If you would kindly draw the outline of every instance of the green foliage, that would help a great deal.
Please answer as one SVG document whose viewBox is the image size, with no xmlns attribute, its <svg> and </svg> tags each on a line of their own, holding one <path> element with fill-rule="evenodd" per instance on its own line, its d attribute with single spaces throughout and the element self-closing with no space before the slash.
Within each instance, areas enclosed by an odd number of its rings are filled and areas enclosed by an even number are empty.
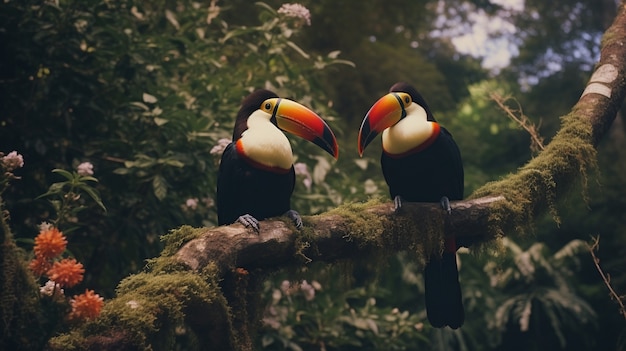
<svg viewBox="0 0 626 351">
<path fill-rule="evenodd" d="M 315 269 L 315 276 L 329 285 L 322 285 L 317 280 L 293 282 L 284 279 L 281 283 L 266 282 L 264 288 L 264 296 L 268 296 L 263 319 L 264 326 L 260 332 L 260 348 L 266 350 L 292 350 L 296 351 L 307 350 L 411 350 L 427 346 L 426 328 L 422 319 L 417 314 L 378 304 L 375 296 L 381 293 L 381 289 L 374 284 L 352 289 L 344 290 L 346 285 L 341 283 L 341 275 L 344 270 L 327 268 Z"/>
<path fill-rule="evenodd" d="M 255 4 L 259 25 L 231 26 L 221 18 L 230 9 L 190 1 L 137 3 L 130 1 L 114 2 L 91 0 L 51 2 L 10 2 L 1 4 L 3 16 L 2 39 L 10 60 L 5 64 L 7 78 L 1 88 L 6 104 L 6 119 L 1 126 L 2 146 L 20 150 L 31 167 L 25 169 L 23 187 L 15 188 L 7 203 L 19 215 L 14 220 L 19 236 L 28 237 L 37 218 L 47 211 L 46 205 L 33 199 L 52 181 L 44 176 L 50 168 L 67 169 L 87 160 L 91 162 L 100 182 L 95 186 L 86 186 L 91 179 L 69 179 L 48 189 L 51 196 L 63 186 L 82 191 L 107 208 L 106 214 L 76 210 L 77 219 L 89 225 L 76 233 L 76 245 L 83 247 L 79 259 L 93 263 L 93 277 L 98 277 L 102 288 L 110 289 L 119 278 L 139 268 L 143 259 L 156 255 L 161 247 L 156 236 L 180 225 L 215 225 L 214 196 L 220 149 L 213 149 L 220 139 L 230 136 L 239 102 L 251 90 L 262 87 L 272 89 L 280 95 L 302 101 L 333 123 L 334 119 L 321 90 L 315 87 L 315 73 L 332 65 L 350 63 L 338 58 L 338 52 L 321 55 L 307 53 L 293 41 L 302 25 L 297 18 L 285 17 L 263 3 Z M 330 203 L 328 194 L 337 193 L 324 181 L 330 164 L 316 148 L 294 139 L 294 150 L 300 150 L 298 160 L 315 166 L 315 186 L 308 199 L 297 204 L 300 212 L 321 211 L 341 201 L 337 196 Z M 100 260 L 96 257 L 118 257 L 114 260 Z"/>
<path fill-rule="evenodd" d="M 490 94 L 497 94 L 501 96 L 511 96 L 513 89 L 505 82 L 493 80 L 487 80 L 468 86 L 470 96 L 463 100 L 459 105 L 453 116 L 446 114 L 439 118 L 441 123 L 450 130 L 461 149 L 466 177 L 465 182 L 466 194 L 470 194 L 481 185 L 515 171 L 519 167 L 530 157 L 529 144 L 529 136 L 496 105 Z"/>
<path fill-rule="evenodd" d="M 580 349 L 582 343 L 586 349 L 591 346 L 592 339 L 587 339 L 581 330 L 591 327 L 597 327 L 597 315 L 589 304 L 576 292 L 569 279 L 575 272 L 571 269 L 579 264 L 579 254 L 587 249 L 586 243 L 579 240 L 573 240 L 552 255 L 544 243 L 534 243 L 525 251 L 511 240 L 504 238 L 503 245 L 505 250 L 501 263 L 503 267 L 499 267 L 495 262 L 489 262 L 484 269 L 490 277 L 492 285 L 503 294 L 498 299 L 498 306 L 489 325 L 489 329 L 501 331 L 496 341 L 506 349 L 528 350 L 549 345 L 555 349 Z M 527 339 L 523 344 L 518 340 L 513 343 L 509 341 L 512 335 L 525 333 L 533 335 L 542 334 L 545 339 L 541 341 L 536 338 Z"/>
<path fill-rule="evenodd" d="M 101 209 L 106 210 L 99 193 L 97 189 L 91 186 L 88 182 L 98 182 L 97 178 L 89 175 L 79 174 L 77 171 L 71 172 L 61 169 L 54 169 L 52 172 L 60 175 L 67 180 L 51 184 L 47 192 L 39 196 L 38 198 L 48 197 L 53 199 L 49 200 L 53 207 L 56 214 L 56 220 L 51 221 L 55 227 L 60 228 L 67 234 L 78 227 L 73 224 L 70 228 L 71 223 L 76 221 L 78 213 L 88 208 L 81 199 L 81 193 L 88 195 Z"/>
</svg>

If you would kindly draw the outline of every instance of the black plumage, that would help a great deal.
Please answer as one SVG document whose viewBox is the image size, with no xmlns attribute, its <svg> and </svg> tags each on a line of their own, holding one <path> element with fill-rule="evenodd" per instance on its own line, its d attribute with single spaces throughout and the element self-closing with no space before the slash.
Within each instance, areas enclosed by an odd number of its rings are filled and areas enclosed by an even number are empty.
<svg viewBox="0 0 626 351">
<path fill-rule="evenodd" d="M 463 198 L 464 186 L 464 174 L 460 151 L 451 134 L 445 128 L 440 127 L 438 137 L 428 146 L 422 150 L 397 158 L 384 152 L 381 157 L 382 170 L 392 198 L 399 196 L 405 201 L 418 202 L 438 202 L 446 196 L 449 200 L 459 200 Z M 441 257 L 435 254 L 431 256 L 424 270 L 426 307 L 429 321 L 434 327 L 442 327 L 447 325 L 455 329 L 461 326 L 464 321 L 464 310 L 456 260 L 456 245 L 453 238 L 446 238 L 443 252 Z M 427 111 L 427 121 L 437 122 L 425 101 L 415 88 L 405 83 L 398 83 L 391 87 L 390 92 L 406 92 L 411 96 L 413 103 L 417 103 Z"/>
<path fill-rule="evenodd" d="M 235 146 L 232 142 L 225 149 L 220 166 L 217 185 L 218 189 L 217 195 L 218 225 L 232 224 L 242 215 L 249 214 L 259 220 L 282 215 L 290 211 L 290 199 L 295 183 L 295 174 L 293 166 L 287 172 L 282 174 L 257 168 L 244 161 L 237 153 Z"/>
<path fill-rule="evenodd" d="M 243 159 L 237 151 L 236 144 L 241 137 L 243 132 L 247 129 L 247 119 L 254 111 L 258 110 L 262 103 L 268 99 L 278 97 L 275 93 L 262 89 L 254 92 L 243 100 L 235 121 L 232 142 L 226 147 L 222 156 L 218 173 L 217 186 L 217 208 L 219 225 L 231 224 L 239 220 L 240 216 L 249 215 L 259 220 L 282 215 L 290 211 L 290 198 L 295 186 L 295 174 L 293 166 L 285 172 L 260 168 Z M 272 123 L 276 124 L 275 117 Z"/>
<path fill-rule="evenodd" d="M 401 82 L 393 85 L 389 93 L 382 97 L 370 108 L 361 125 L 358 138 L 358 148 L 361 156 L 366 146 L 381 132 L 383 151 L 381 158 L 381 167 L 397 210 L 401 209 L 402 201 L 419 202 L 439 202 L 445 211 L 451 212 L 449 200 L 462 200 L 464 188 L 464 174 L 460 151 L 451 134 L 437 123 L 425 100 L 414 87 L 406 83 Z M 426 308 L 429 321 L 435 327 L 449 326 L 453 328 L 459 328 L 464 323 L 464 311 L 456 261 L 456 243 L 454 237 L 445 237 L 443 254 L 431 254 L 424 272 L 426 295 Z"/>
<path fill-rule="evenodd" d="M 285 215 L 293 220 L 297 228 L 303 227 L 299 213 L 290 209 L 290 200 L 295 184 L 295 174 L 290 143 L 282 131 L 286 131 L 303 138 L 317 145 L 336 158 L 338 154 L 337 142 L 333 132 L 321 117 L 306 107 L 294 101 L 281 98 L 271 91 L 260 89 L 250 94 L 243 100 L 235 121 L 233 140 L 226 148 L 222 156 L 217 178 L 217 202 L 218 224 L 223 225 L 238 222 L 259 231 L 259 221 L 267 218 Z"/>
</svg>

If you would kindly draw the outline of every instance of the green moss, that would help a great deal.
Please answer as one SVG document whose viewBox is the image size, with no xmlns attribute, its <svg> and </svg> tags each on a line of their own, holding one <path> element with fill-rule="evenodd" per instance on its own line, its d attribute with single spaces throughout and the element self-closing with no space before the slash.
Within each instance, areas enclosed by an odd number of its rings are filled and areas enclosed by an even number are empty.
<svg viewBox="0 0 626 351">
<path fill-rule="evenodd" d="M 55 329 L 60 316 L 54 308 L 56 304 L 49 306 L 41 305 L 39 297 L 39 287 L 30 271 L 26 265 L 28 257 L 27 253 L 16 245 L 8 224 L 6 213 L 3 209 L 2 198 L 0 197 L 0 247 L 0 350 L 39 350 L 43 348 L 51 330 Z"/>
<path fill-rule="evenodd" d="M 380 199 L 374 199 L 363 203 L 347 203 L 332 210 L 327 212 L 326 215 L 337 215 L 343 217 L 347 228 L 346 232 L 351 234 L 344 239 L 350 241 L 354 241 L 361 248 L 372 246 L 380 248 L 385 248 L 383 237 L 385 230 L 384 220 L 382 222 L 380 216 L 367 210 L 369 208 L 381 203 Z"/>
<path fill-rule="evenodd" d="M 77 327 L 70 332 L 51 339 L 49 345 L 52 350 L 87 350 L 94 344 L 107 344 L 106 338 L 117 340 L 118 345 L 131 345 L 132 349 L 145 350 L 169 350 L 181 345 L 190 350 L 199 350 L 206 349 L 211 341 L 222 339 L 222 345 L 230 345 L 237 340 L 230 329 L 222 330 L 224 320 L 232 320 L 227 303 L 218 284 L 218 267 L 210 263 L 200 272 L 191 272 L 171 256 L 185 243 L 199 235 L 204 230 L 184 226 L 163 236 L 167 246 L 160 257 L 149 260 L 143 272 L 131 276 L 121 281 L 117 288 L 117 297 L 106 302 L 101 315 L 98 319 Z M 202 330 L 195 331 L 189 326 L 202 326 Z M 197 321 L 212 318 L 202 322 Z M 115 350 L 115 345 L 110 346 Z"/>
<path fill-rule="evenodd" d="M 161 240 L 166 245 L 161 254 L 163 256 L 170 256 L 176 253 L 183 245 L 192 240 L 200 236 L 206 229 L 204 228 L 194 228 L 190 226 L 186 225 L 176 229 L 172 230 L 167 234 L 161 236 Z"/>
<path fill-rule="evenodd" d="M 492 235 L 497 237 L 508 233 L 504 232 L 512 229 L 518 232 L 523 232 L 531 227 L 536 215 L 547 209 L 556 223 L 560 223 L 556 200 L 559 194 L 568 191 L 576 180 L 580 180 L 584 190 L 588 181 L 588 170 L 596 168 L 596 151 L 592 143 L 592 130 L 589 122 L 581 111 L 574 111 L 562 118 L 562 127 L 549 145 L 535 158 L 519 169 L 517 173 L 510 175 L 499 181 L 488 183 L 474 192 L 469 198 L 478 198 L 487 196 L 502 195 L 507 200 L 494 203 L 490 216 Z"/>
</svg>

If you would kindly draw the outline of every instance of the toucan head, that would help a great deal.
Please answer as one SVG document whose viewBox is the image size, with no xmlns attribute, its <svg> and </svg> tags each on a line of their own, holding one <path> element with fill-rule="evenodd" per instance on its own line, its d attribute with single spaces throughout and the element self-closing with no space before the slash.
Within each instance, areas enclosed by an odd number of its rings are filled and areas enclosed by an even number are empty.
<svg viewBox="0 0 626 351">
<path fill-rule="evenodd" d="M 295 101 L 279 97 L 274 93 L 268 90 L 261 89 L 252 93 L 243 100 L 240 111 L 237 116 L 233 138 L 236 141 L 248 127 L 247 120 L 249 116 L 257 111 L 265 112 L 269 121 L 278 128 L 282 130 L 298 136 L 315 144 L 329 153 L 335 158 L 338 158 L 338 146 L 336 138 L 334 134 L 326 122 L 317 114 L 303 105 Z"/>
<path fill-rule="evenodd" d="M 401 82 L 395 84 L 390 88 L 389 93 L 377 100 L 370 108 L 362 122 L 358 136 L 358 154 L 362 156 L 365 149 L 375 137 L 386 129 L 393 126 L 406 117 L 410 110 L 414 108 L 413 104 L 417 104 L 426 111 L 427 120 L 435 121 L 425 101 L 415 88 L 406 83 Z"/>
</svg>

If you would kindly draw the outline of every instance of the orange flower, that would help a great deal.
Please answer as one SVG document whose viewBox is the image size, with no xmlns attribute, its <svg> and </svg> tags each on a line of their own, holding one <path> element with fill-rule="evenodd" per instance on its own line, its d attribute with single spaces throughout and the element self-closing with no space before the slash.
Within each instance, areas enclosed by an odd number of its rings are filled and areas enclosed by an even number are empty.
<svg viewBox="0 0 626 351">
<path fill-rule="evenodd" d="M 37 257 L 31 261 L 28 265 L 32 272 L 37 276 L 42 276 L 48 272 L 48 271 L 52 266 L 52 262 L 49 260 L 45 258 L 41 257 Z"/>
<path fill-rule="evenodd" d="M 99 316 L 100 313 L 104 304 L 102 296 L 101 297 L 92 290 L 86 290 L 84 294 L 74 296 L 70 301 L 72 309 L 68 317 L 73 320 L 81 320 L 81 321 L 94 319 Z"/>
<path fill-rule="evenodd" d="M 51 229 L 41 231 L 35 239 L 35 243 L 34 250 L 36 256 L 38 257 L 51 259 L 56 257 L 62 253 L 66 249 L 67 241 L 64 235 L 58 229 L 54 228 L 49 228 Z"/>
<path fill-rule="evenodd" d="M 81 282 L 85 271 L 82 264 L 78 262 L 72 258 L 67 258 L 60 261 L 55 262 L 52 267 L 47 273 L 49 279 L 54 281 L 62 287 L 72 287 Z"/>
</svg>

